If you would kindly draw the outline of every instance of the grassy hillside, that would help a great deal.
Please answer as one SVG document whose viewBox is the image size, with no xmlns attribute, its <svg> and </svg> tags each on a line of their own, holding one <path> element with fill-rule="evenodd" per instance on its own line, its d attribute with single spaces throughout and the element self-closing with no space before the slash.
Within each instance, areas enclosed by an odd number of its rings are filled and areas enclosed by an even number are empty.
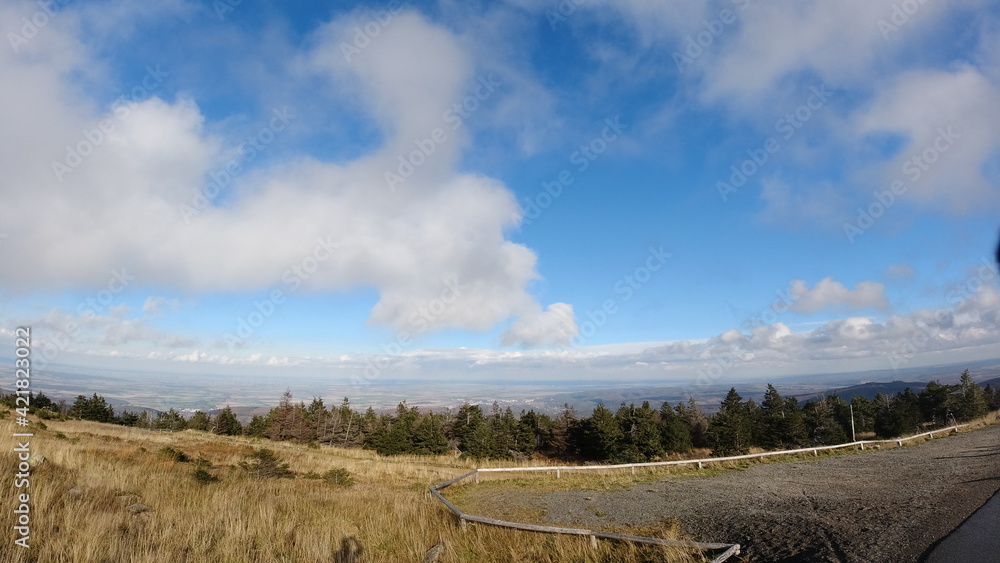
<svg viewBox="0 0 1000 563">
<path fill-rule="evenodd" d="M 422 561 L 427 550 L 438 543 L 445 547 L 440 562 L 477 561 L 691 561 L 688 555 L 603 541 L 596 551 L 585 540 L 473 526 L 463 533 L 446 509 L 428 496 L 427 487 L 467 471 L 473 464 L 449 458 L 380 458 L 370 451 L 307 447 L 194 432 L 166 433 L 79 421 L 46 421 L 47 429 L 32 424 L 31 451 L 47 459 L 32 470 L 29 489 L 15 489 L 13 475 L 18 472 L 12 434 L 26 429 L 14 425 L 12 412 L 0 421 L 0 432 L 13 445 L 0 451 L 0 468 L 7 475 L 0 490 L 5 502 L 0 522 L 9 536 L 0 546 L 0 561 L 86 562 L 269 561 L 305 562 Z M 246 455 L 262 447 L 271 448 L 289 464 L 295 478 L 257 480 L 238 467 Z M 13 545 L 14 507 L 18 493 L 30 493 L 31 515 L 30 550 Z M 356 480 L 352 487 L 335 486 L 313 477 L 335 468 L 347 469 Z M 192 478 L 199 458 L 206 459 L 218 481 L 204 484 Z M 177 461 L 181 451 L 189 461 Z M 666 527 L 660 537 L 671 537 Z"/>
</svg>

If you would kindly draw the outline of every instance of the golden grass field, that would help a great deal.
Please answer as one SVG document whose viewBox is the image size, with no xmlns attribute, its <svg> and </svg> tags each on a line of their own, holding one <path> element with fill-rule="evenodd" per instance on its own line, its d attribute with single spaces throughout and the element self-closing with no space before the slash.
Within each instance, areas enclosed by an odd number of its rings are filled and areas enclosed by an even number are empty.
<svg viewBox="0 0 1000 563">
<path fill-rule="evenodd" d="M 0 546 L 0 561 L 79 562 L 272 562 L 420 562 L 432 545 L 444 546 L 439 562 L 584 561 L 622 562 L 703 560 L 698 554 L 603 540 L 595 551 L 586 538 L 546 535 L 471 524 L 463 533 L 451 512 L 427 493 L 428 486 L 458 476 L 474 467 L 474 462 L 442 457 L 379 457 L 373 452 L 358 449 L 316 448 L 190 431 L 175 433 L 150 431 L 81 421 L 45 421 L 46 430 L 32 424 L 31 452 L 47 459 L 32 471 L 29 489 L 15 489 L 13 475 L 18 471 L 12 433 L 26 430 L 14 425 L 12 412 L 0 421 L 0 431 L 13 444 L 2 452 L 4 512 L 1 519 L 8 538 Z M 245 455 L 262 446 L 276 451 L 297 474 L 295 479 L 253 479 L 237 466 Z M 17 494 L 27 491 L 31 497 L 30 550 L 14 545 L 15 506 Z M 177 462 L 159 451 L 166 446 L 182 451 L 191 459 L 206 458 L 220 481 L 202 485 L 193 478 L 194 462 Z M 352 488 L 337 487 L 302 475 L 345 467 L 356 479 Z M 665 525 L 659 529 L 615 530 L 672 538 L 675 526 Z M 154 510 L 135 514 L 127 509 L 138 502 Z"/>
<path fill-rule="evenodd" d="M 321 561 L 339 563 L 423 561 L 426 552 L 438 543 L 444 547 L 439 562 L 587 562 L 704 561 L 703 554 L 605 541 L 593 550 L 586 538 L 530 533 L 471 524 L 463 533 L 451 512 L 428 494 L 428 487 L 470 471 L 477 463 L 448 457 L 382 457 L 368 450 L 306 446 L 215 435 L 198 431 L 160 432 L 80 421 L 46 421 L 26 429 L 15 426 L 13 412 L 0 421 L 0 432 L 12 444 L 0 453 L 5 508 L 0 519 L 8 533 L 0 548 L 0 562 L 306 562 Z M 557 480 L 547 473 L 482 474 L 484 489 L 609 490 L 671 475 L 707 475 L 780 459 L 766 460 L 712 464 L 702 470 L 680 467 L 652 469 L 566 472 Z M 261 447 L 276 451 L 297 475 L 294 479 L 253 479 L 237 466 L 244 456 Z M 462 509 L 473 514 L 516 517 L 521 521 L 542 523 L 542 515 L 512 507 L 485 507 L 467 492 L 476 485 L 462 484 L 443 491 Z M 12 433 L 32 431 L 31 452 L 47 459 L 32 471 L 29 489 L 15 489 L 16 458 Z M 14 546 L 16 496 L 26 491 L 31 495 L 30 550 Z M 192 477 L 195 462 L 178 462 L 160 451 L 166 446 L 184 452 L 190 459 L 207 459 L 219 481 L 202 485 Z M 347 489 L 304 477 L 308 472 L 321 473 L 333 468 L 345 468 L 355 477 L 355 484 Z M 677 522 L 666 522 L 656 528 L 609 530 L 679 540 Z M 541 461 L 517 463 L 491 460 L 479 466 L 540 465 Z M 992 413 L 969 428 L 997 423 L 1000 413 Z M 154 510 L 136 514 L 127 508 L 139 502 Z M 707 457 L 707 451 L 696 451 L 688 457 Z M 822 455 L 850 455 L 849 449 Z M 781 459 L 816 459 L 799 455 Z"/>
</svg>

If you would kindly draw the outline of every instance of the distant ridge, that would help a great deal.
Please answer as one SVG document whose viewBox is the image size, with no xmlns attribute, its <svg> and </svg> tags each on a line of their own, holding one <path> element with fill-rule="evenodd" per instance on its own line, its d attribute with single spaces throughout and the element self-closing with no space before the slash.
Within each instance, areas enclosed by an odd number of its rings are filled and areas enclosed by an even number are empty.
<svg viewBox="0 0 1000 563">
<path fill-rule="evenodd" d="M 818 400 L 830 395 L 836 395 L 848 401 L 855 396 L 861 396 L 871 400 L 879 393 L 886 395 L 895 395 L 898 393 L 904 392 L 906 388 L 910 388 L 914 393 L 920 393 L 926 386 L 927 382 L 915 382 L 893 381 L 891 382 L 871 382 L 837 389 L 833 389 L 820 393 L 799 397 L 801 401 L 814 400 Z"/>
</svg>

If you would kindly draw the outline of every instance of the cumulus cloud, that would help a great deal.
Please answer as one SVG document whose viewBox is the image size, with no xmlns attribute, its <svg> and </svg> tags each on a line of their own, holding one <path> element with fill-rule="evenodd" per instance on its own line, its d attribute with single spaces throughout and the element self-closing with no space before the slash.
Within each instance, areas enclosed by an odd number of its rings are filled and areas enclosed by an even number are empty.
<svg viewBox="0 0 1000 563">
<path fill-rule="evenodd" d="M 143 312 L 149 315 L 160 315 L 167 311 L 175 311 L 180 307 L 180 302 L 175 299 L 170 299 L 160 296 L 150 296 L 145 301 L 142 308 Z"/>
<path fill-rule="evenodd" d="M 553 303 L 544 312 L 539 309 L 536 313 L 522 316 L 508 329 L 502 334 L 502 340 L 505 345 L 520 343 L 527 346 L 550 346 L 567 344 L 578 332 L 572 306 L 564 303 Z"/>
<path fill-rule="evenodd" d="M 798 313 L 807 314 L 817 313 L 829 309 L 835 309 L 849 311 L 855 311 L 870 308 L 884 310 L 888 309 L 888 302 L 885 296 L 885 289 L 884 284 L 864 281 L 857 284 L 852 291 L 842 284 L 829 278 L 825 278 L 816 284 L 812 289 L 808 288 L 805 281 L 795 280 L 791 282 L 790 294 L 794 300 L 790 310 Z"/>
<path fill-rule="evenodd" d="M 126 104 L 104 106 L 69 86 L 72 75 L 97 66 L 84 48 L 64 48 L 76 44 L 74 27 L 50 26 L 45 41 L 31 41 L 20 55 L 0 49 L 0 107 L 14 108 L 7 126 L 24 134 L 6 137 L 0 159 L 6 180 L 0 184 L 0 222 L 11 237 L 2 248 L 4 261 L 33 264 L 33 268 L 8 268 L 0 272 L 0 284 L 8 288 L 100 287 L 111 272 L 126 266 L 136 276 L 135 284 L 184 291 L 248 291 L 277 286 L 289 291 L 336 291 L 359 287 L 376 287 L 380 296 L 369 321 L 412 332 L 450 328 L 485 330 L 506 319 L 526 315 L 562 332 L 571 331 L 561 305 L 539 315 L 540 306 L 524 289 L 536 276 L 534 251 L 503 236 L 522 213 L 511 192 L 498 180 L 456 171 L 456 162 L 467 145 L 462 129 L 454 129 L 446 111 L 478 84 L 473 65 L 453 33 L 409 11 L 398 14 L 362 52 L 346 60 L 341 45 L 354 39 L 350 15 L 319 28 L 296 63 L 301 81 L 323 78 L 341 96 L 357 98 L 383 134 L 382 145 L 350 162 L 331 163 L 304 157 L 270 167 L 259 167 L 225 182 L 218 200 L 204 188 L 240 152 L 239 141 L 216 135 L 194 99 L 162 100 L 153 88 Z M 462 286 L 461 296 L 432 316 L 420 311 L 441 299 L 450 279 Z M 306 119 L 291 101 L 275 110 L 288 128 Z M 136 327 L 118 327 L 109 342 L 148 337 Z M 149 315 L 161 312 L 166 304 L 153 298 L 143 308 Z M 150 71 L 158 77 L 169 71 L 153 67 Z M 33 5 L 17 5 L 28 16 Z M 404 181 L 386 181 L 394 173 Z"/>
<path fill-rule="evenodd" d="M 855 117 L 854 122 L 859 139 L 875 133 L 900 135 L 905 141 L 898 152 L 872 172 L 884 192 L 897 180 L 905 187 L 904 200 L 928 207 L 941 208 L 958 214 L 998 202 L 996 180 L 986 176 L 983 171 L 1000 149 L 1000 117 L 994 109 L 1000 102 L 1000 88 L 974 67 L 962 65 L 955 69 L 946 71 L 926 70 L 909 72 L 893 77 L 872 103 Z"/>
</svg>

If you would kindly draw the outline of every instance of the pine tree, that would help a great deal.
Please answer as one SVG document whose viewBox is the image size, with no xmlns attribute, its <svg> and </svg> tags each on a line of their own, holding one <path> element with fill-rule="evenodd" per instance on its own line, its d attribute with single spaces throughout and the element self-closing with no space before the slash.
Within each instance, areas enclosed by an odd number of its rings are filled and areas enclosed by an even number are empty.
<svg viewBox="0 0 1000 563">
<path fill-rule="evenodd" d="M 874 425 L 876 412 L 875 403 L 865 397 L 859 395 L 852 398 L 851 403 L 854 412 L 855 430 L 856 434 L 871 432 L 875 430 Z"/>
<path fill-rule="evenodd" d="M 806 432 L 798 402 L 794 397 L 783 398 L 772 385 L 768 384 L 766 393 L 760 407 L 762 429 L 758 445 L 767 449 L 787 449 L 796 447 L 805 443 Z"/>
<path fill-rule="evenodd" d="M 664 402 L 660 410 L 659 424 L 661 435 L 661 442 L 666 452 L 682 453 L 690 451 L 692 448 L 691 429 L 681 414 L 685 408 L 683 403 L 679 403 L 676 410 L 670 406 L 669 402 Z"/>
<path fill-rule="evenodd" d="M 688 424 L 690 432 L 693 447 L 698 448 L 709 447 L 708 432 L 709 420 L 703 413 L 692 396 L 688 401 L 687 405 L 679 404 L 677 411 L 679 416 Z"/>
<path fill-rule="evenodd" d="M 246 435 L 257 438 L 264 438 L 267 430 L 268 421 L 265 417 L 258 415 L 254 415 L 249 423 L 244 429 Z"/>
<path fill-rule="evenodd" d="M 957 411 L 959 419 L 965 421 L 972 420 L 986 415 L 988 411 L 988 405 L 984 391 L 972 379 L 968 370 L 965 370 L 961 377 L 960 390 L 961 394 L 959 399 Z"/>
<path fill-rule="evenodd" d="M 943 385 L 936 381 L 932 381 L 918 394 L 918 402 L 921 418 L 925 421 L 929 422 L 936 426 L 943 426 L 947 424 L 949 415 L 954 415 L 955 402 L 952 398 L 952 394 L 955 390 L 954 386 Z"/>
<path fill-rule="evenodd" d="M 847 442 L 846 434 L 843 428 L 837 420 L 834 413 L 834 409 L 828 400 L 824 399 L 819 401 L 807 401 L 803 409 L 803 416 L 809 437 L 814 444 L 821 445 L 832 445 Z"/>
<path fill-rule="evenodd" d="M 604 461 L 617 458 L 619 454 L 619 448 L 622 442 L 623 434 L 614 414 L 600 402 L 590 417 L 581 420 L 581 428 L 578 445 L 582 456 L 587 459 Z"/>
<path fill-rule="evenodd" d="M 545 448 L 547 454 L 565 458 L 577 453 L 574 438 L 579 422 L 575 409 L 567 403 L 564 403 L 562 412 L 552 422 L 552 426 L 551 437 Z"/>
<path fill-rule="evenodd" d="M 746 404 L 742 401 L 742 397 L 736 392 L 735 388 L 731 388 L 725 399 L 721 403 L 719 412 L 710 420 L 708 430 L 708 440 L 711 447 L 713 456 L 723 456 L 740 455 L 748 453 L 751 442 L 751 429 Z"/>
<path fill-rule="evenodd" d="M 212 432 L 221 435 L 238 435 L 242 433 L 242 426 L 228 405 L 223 410 L 218 413 L 214 419 L 212 427 Z"/>
<path fill-rule="evenodd" d="M 448 452 L 448 445 L 443 428 L 443 416 L 439 414 L 429 413 L 422 416 L 413 431 L 412 453 L 424 455 L 439 455 Z"/>
<path fill-rule="evenodd" d="M 198 409 L 186 423 L 186 428 L 201 431 L 208 431 L 210 427 L 210 417 L 204 412 Z"/>
</svg>

